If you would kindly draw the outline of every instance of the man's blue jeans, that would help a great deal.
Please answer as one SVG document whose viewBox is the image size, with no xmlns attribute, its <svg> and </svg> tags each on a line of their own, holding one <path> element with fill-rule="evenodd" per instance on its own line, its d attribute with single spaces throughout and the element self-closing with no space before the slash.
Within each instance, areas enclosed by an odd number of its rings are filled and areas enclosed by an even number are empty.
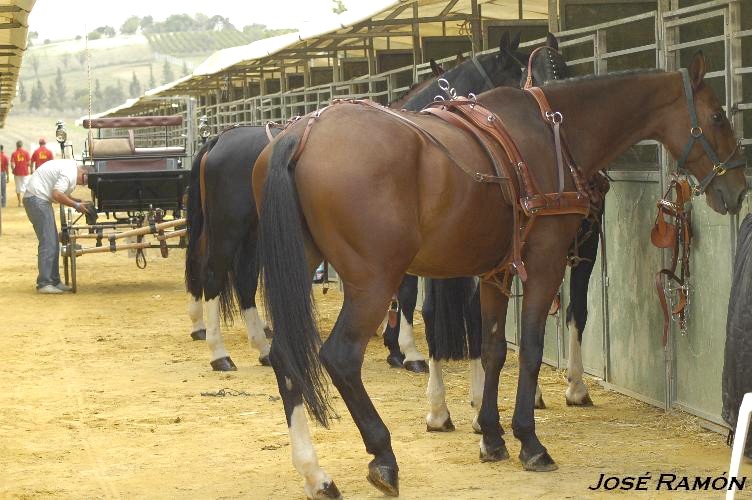
<svg viewBox="0 0 752 500">
<path fill-rule="evenodd" d="M 52 204 L 47 200 L 34 196 L 23 197 L 23 203 L 28 217 L 32 224 L 39 242 L 38 247 L 38 266 L 37 289 L 49 285 L 56 285 L 60 283 L 59 266 L 59 239 Z"/>
</svg>

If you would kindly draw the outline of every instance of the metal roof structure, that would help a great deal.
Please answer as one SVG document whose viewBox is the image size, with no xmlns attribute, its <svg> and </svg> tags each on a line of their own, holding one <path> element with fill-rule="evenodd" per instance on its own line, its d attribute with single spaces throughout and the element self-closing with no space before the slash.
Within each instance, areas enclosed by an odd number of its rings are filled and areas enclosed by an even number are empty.
<svg viewBox="0 0 752 500">
<path fill-rule="evenodd" d="M 219 88 L 223 83 L 233 79 L 261 79 L 280 75 L 288 69 L 307 65 L 311 67 L 327 65 L 327 61 L 352 54 L 363 56 L 369 51 L 389 49 L 414 49 L 418 32 L 420 37 L 464 35 L 473 40 L 473 47 L 481 47 L 480 30 L 472 31 L 469 25 L 496 21 L 547 20 L 551 0 L 373 0 L 366 8 L 349 10 L 314 25 L 302 27 L 299 31 L 257 41 L 247 45 L 220 50 L 210 56 L 189 75 L 145 92 L 144 95 L 97 115 L 104 116 L 141 112 L 153 106 L 155 100 L 178 96 L 195 95 Z"/>
<path fill-rule="evenodd" d="M 0 0 L 0 128 L 4 126 L 6 117 L 12 106 L 12 102 L 17 93 L 17 83 L 22 60 L 27 44 L 28 16 L 35 4 L 35 0 Z"/>
</svg>

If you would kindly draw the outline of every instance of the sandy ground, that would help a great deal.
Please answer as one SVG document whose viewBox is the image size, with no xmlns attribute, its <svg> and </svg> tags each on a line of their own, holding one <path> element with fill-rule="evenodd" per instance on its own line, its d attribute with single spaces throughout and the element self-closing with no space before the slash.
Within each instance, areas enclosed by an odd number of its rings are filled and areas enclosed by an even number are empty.
<svg viewBox="0 0 752 500">
<path fill-rule="evenodd" d="M 0 354 L 0 498 L 303 498 L 302 481 L 291 465 L 287 430 L 271 369 L 260 366 L 248 344 L 241 321 L 226 329 L 226 344 L 240 370 L 229 374 L 211 372 L 206 345 L 190 340 L 183 282 L 183 253 L 175 250 L 167 261 L 151 253 L 147 270 L 139 270 L 126 255 L 87 255 L 79 261 L 79 293 L 45 297 L 34 292 L 36 240 L 23 210 L 12 205 L 4 211 L 0 253 L 3 348 Z M 727 469 L 729 453 L 722 436 L 702 430 L 695 420 L 683 414 L 669 414 L 599 387 L 595 380 L 588 380 L 596 406 L 583 410 L 564 406 L 565 373 L 543 368 L 542 384 L 549 408 L 536 414 L 539 435 L 561 468 L 553 473 L 524 473 L 516 457 L 520 447 L 509 431 L 517 360 L 512 354 L 503 379 L 502 423 L 508 431 L 511 460 L 487 465 L 478 461 L 478 437 L 472 433 L 465 363 L 450 364 L 446 379 L 450 409 L 458 431 L 448 434 L 425 433 L 425 376 L 388 368 L 380 340 L 373 339 L 364 366 L 366 385 L 392 433 L 393 444 L 400 466 L 401 496 L 408 499 L 447 498 L 591 498 L 588 488 L 603 473 L 623 476 L 665 472 L 693 476 L 719 476 Z M 329 430 L 313 427 L 313 434 L 322 466 L 330 473 L 346 498 L 382 498 L 365 480 L 369 458 L 341 400 L 334 401 L 342 418 Z M 325 297 L 315 290 L 325 331 L 333 325 L 342 296 L 335 289 Z M 674 492 L 660 495 L 670 498 L 720 498 L 719 492 Z M 245 392 L 241 396 L 214 397 L 201 395 L 224 388 Z M 642 499 L 660 496 L 655 490 L 638 493 Z M 426 352 L 420 325 L 417 330 L 421 348 Z M 742 470 L 752 476 L 751 465 Z"/>
</svg>

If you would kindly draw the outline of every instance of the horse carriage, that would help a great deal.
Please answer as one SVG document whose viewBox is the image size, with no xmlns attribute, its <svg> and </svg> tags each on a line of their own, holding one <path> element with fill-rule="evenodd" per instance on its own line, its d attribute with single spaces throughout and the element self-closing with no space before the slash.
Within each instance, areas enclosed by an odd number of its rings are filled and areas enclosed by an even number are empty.
<svg viewBox="0 0 752 500">
<path fill-rule="evenodd" d="M 184 196 L 191 172 L 183 168 L 187 154 L 185 137 L 180 134 L 183 116 L 163 116 L 100 118 L 83 120 L 83 126 L 89 131 L 82 157 L 83 163 L 89 170 L 87 184 L 91 192 L 92 208 L 87 214 L 77 214 L 67 207 L 60 206 L 61 254 L 63 258 L 65 283 L 77 291 L 77 259 L 85 254 L 111 252 L 126 250 L 135 257 L 138 268 L 145 268 L 147 263 L 145 253 L 146 249 L 159 249 L 161 256 L 167 258 L 170 248 L 185 248 L 187 244 L 187 230 L 184 215 Z M 56 138 L 65 154 L 67 134 L 59 121 Z"/>
</svg>

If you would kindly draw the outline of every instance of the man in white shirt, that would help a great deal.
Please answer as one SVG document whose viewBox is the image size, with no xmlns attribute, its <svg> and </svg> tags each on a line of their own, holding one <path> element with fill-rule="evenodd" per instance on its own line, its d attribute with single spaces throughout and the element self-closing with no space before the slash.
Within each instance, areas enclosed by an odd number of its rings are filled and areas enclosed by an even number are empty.
<svg viewBox="0 0 752 500">
<path fill-rule="evenodd" d="M 58 233 L 52 203 L 56 202 L 74 208 L 79 212 L 85 212 L 93 209 L 90 205 L 70 196 L 77 185 L 86 185 L 87 171 L 83 168 L 78 166 L 74 159 L 54 159 L 46 162 L 34 171 L 28 183 L 23 200 L 23 205 L 32 224 L 39 242 L 38 249 L 38 275 L 36 284 L 37 292 L 45 294 L 58 294 L 72 289 L 61 282 L 59 272 L 59 246 Z"/>
</svg>

